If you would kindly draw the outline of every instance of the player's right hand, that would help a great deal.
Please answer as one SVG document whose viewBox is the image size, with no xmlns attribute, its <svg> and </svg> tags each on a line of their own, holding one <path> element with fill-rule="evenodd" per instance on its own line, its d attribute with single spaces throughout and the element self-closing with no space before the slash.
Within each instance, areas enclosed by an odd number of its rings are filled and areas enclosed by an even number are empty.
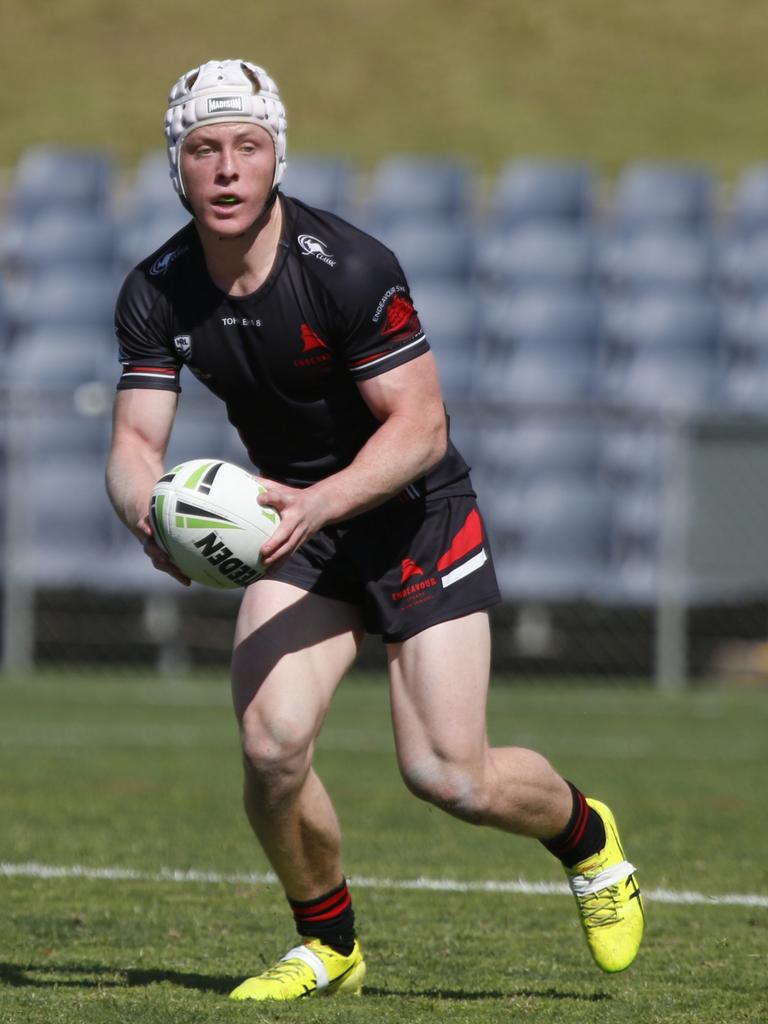
<svg viewBox="0 0 768 1024">
<path fill-rule="evenodd" d="M 191 580 L 177 568 L 168 555 L 156 542 L 148 515 L 138 523 L 139 539 L 145 553 L 150 559 L 156 569 L 169 575 L 185 586 L 191 586 Z"/>
</svg>

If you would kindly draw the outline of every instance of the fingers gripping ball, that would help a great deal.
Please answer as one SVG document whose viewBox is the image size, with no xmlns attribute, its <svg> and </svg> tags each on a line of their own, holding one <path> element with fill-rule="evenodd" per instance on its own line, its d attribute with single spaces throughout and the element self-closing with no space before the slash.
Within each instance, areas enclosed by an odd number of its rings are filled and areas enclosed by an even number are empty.
<svg viewBox="0 0 768 1024">
<path fill-rule="evenodd" d="M 219 460 L 195 459 L 178 465 L 160 479 L 153 489 L 150 502 L 150 519 L 156 541 L 167 553 L 175 565 L 193 581 L 216 589 L 232 589 L 245 586 L 260 578 L 265 572 L 260 555 L 262 545 L 274 532 L 281 521 L 277 510 L 259 505 L 257 499 L 267 489 L 256 477 L 236 465 Z"/>
</svg>

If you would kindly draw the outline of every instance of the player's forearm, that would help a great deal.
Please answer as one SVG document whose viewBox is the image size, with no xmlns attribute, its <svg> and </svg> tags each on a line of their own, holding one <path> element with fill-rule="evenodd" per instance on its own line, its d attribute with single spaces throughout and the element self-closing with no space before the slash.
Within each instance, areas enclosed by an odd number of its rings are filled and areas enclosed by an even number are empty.
<svg viewBox="0 0 768 1024">
<path fill-rule="evenodd" d="M 429 472 L 444 456 L 447 444 L 447 431 L 444 413 L 441 406 L 438 414 L 416 420 L 411 416 L 394 414 L 383 423 L 363 447 L 350 465 L 315 486 L 322 494 L 328 508 L 327 522 L 334 522 L 353 517 L 380 505 L 403 490 L 406 486 Z"/>
<path fill-rule="evenodd" d="M 106 485 L 109 498 L 119 518 L 135 535 L 140 536 L 139 524 L 147 513 L 151 491 L 158 478 L 162 475 L 162 462 L 154 456 L 126 445 L 115 445 L 111 450 L 106 469 Z"/>
</svg>

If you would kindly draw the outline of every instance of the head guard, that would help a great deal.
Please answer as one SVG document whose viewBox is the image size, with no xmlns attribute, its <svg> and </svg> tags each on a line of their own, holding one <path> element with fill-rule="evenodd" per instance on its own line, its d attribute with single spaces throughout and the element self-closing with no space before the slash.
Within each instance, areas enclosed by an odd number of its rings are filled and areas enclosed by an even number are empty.
<svg viewBox="0 0 768 1024">
<path fill-rule="evenodd" d="M 185 139 L 195 129 L 204 125 L 239 122 L 253 123 L 265 129 L 272 136 L 276 158 L 272 192 L 274 194 L 282 178 L 286 164 L 286 115 L 276 84 L 261 67 L 243 60 L 209 61 L 181 76 L 171 89 L 168 109 L 165 116 L 165 128 L 172 183 L 184 203 L 185 191 L 180 168 L 180 152 Z"/>
</svg>

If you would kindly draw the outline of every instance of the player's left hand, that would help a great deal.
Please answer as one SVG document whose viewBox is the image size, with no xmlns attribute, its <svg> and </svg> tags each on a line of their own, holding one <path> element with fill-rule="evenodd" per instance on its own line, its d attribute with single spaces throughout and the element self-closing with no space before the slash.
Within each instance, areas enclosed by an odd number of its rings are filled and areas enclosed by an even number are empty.
<svg viewBox="0 0 768 1024">
<path fill-rule="evenodd" d="M 266 568 L 270 570 L 289 557 L 306 541 L 328 522 L 328 505 L 321 492 L 312 486 L 305 488 L 296 488 L 260 477 L 267 490 L 258 497 L 259 504 L 275 508 L 281 516 L 280 526 L 261 548 L 261 557 Z"/>
</svg>

